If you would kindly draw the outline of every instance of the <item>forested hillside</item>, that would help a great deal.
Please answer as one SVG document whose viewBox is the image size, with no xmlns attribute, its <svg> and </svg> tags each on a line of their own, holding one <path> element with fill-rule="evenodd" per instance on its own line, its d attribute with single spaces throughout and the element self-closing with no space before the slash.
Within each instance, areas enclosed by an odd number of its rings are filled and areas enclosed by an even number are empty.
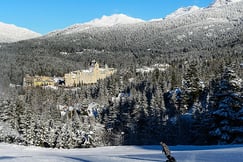
<svg viewBox="0 0 243 162">
<path fill-rule="evenodd" d="M 220 144 L 243 143 L 242 113 L 243 109 L 242 79 L 243 75 L 243 55 L 242 51 L 243 41 L 243 12 L 242 1 L 228 5 L 205 8 L 182 16 L 172 17 L 159 21 L 143 22 L 126 25 L 118 25 L 111 27 L 97 27 L 81 30 L 79 26 L 75 26 L 35 39 L 0 45 L 0 83 L 1 99 L 0 103 L 1 119 L 0 135 L 2 141 L 49 147 L 61 147 L 65 148 L 128 144 L 157 144 L 162 140 L 170 144 Z M 116 74 L 93 85 L 82 85 L 78 87 L 69 89 L 62 87 L 56 89 L 44 89 L 40 87 L 27 89 L 22 89 L 23 76 L 26 74 L 35 75 L 62 76 L 66 73 L 74 70 L 88 68 L 93 58 L 102 65 L 106 64 L 119 70 Z M 148 72 L 139 72 L 135 69 L 145 66 L 151 67 L 155 64 L 167 64 L 171 65 L 164 71 L 158 69 Z M 60 106 L 66 107 L 65 112 Z"/>
</svg>

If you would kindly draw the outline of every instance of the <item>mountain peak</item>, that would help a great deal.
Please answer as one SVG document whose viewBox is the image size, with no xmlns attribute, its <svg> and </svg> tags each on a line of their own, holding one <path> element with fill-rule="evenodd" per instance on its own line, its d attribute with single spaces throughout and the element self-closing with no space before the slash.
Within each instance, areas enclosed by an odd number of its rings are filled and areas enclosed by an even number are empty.
<svg viewBox="0 0 243 162">
<path fill-rule="evenodd" d="M 117 25 L 133 24 L 138 23 L 145 22 L 145 21 L 141 19 L 135 18 L 130 17 L 124 14 L 114 14 L 110 16 L 107 16 L 105 15 L 100 18 L 97 18 L 88 22 L 79 24 L 75 24 L 66 28 L 67 29 L 52 32 L 48 34 L 49 36 L 54 35 L 58 33 L 66 34 L 70 34 L 80 32 L 85 30 L 90 29 L 97 27 L 111 27 Z"/>
<path fill-rule="evenodd" d="M 144 22 L 143 20 L 137 18 L 133 18 L 128 16 L 124 14 L 114 14 L 110 16 L 103 15 L 105 16 L 102 16 L 99 20 L 98 18 L 86 23 L 83 24 L 85 25 L 89 25 L 97 27 L 112 26 L 122 24 L 131 24 L 135 23 Z"/>
<path fill-rule="evenodd" d="M 13 42 L 23 40 L 29 39 L 41 36 L 41 34 L 37 33 L 25 28 L 19 27 L 15 26 L 17 25 L 2 23 L 4 22 L 0 22 L 0 42 Z"/>
<path fill-rule="evenodd" d="M 173 18 L 181 16 L 187 14 L 191 13 L 200 9 L 198 6 L 191 6 L 187 7 L 183 7 L 178 9 L 174 12 L 166 16 L 165 18 Z"/>
<path fill-rule="evenodd" d="M 212 3 L 211 7 L 218 7 L 223 5 L 227 5 L 233 3 L 243 1 L 241 0 L 215 0 L 213 4 Z"/>
</svg>

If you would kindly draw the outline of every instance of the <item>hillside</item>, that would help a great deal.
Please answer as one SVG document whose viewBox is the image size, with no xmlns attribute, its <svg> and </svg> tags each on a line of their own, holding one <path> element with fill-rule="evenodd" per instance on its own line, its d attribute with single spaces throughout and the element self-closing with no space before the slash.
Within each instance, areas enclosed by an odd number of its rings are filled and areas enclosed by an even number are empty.
<svg viewBox="0 0 243 162">
<path fill-rule="evenodd" d="M 0 121 L 3 126 L 0 130 L 0 140 L 13 143 L 58 148 L 69 148 L 114 145 L 146 145 L 156 144 L 162 139 L 167 143 L 172 145 L 183 144 L 198 144 L 202 145 L 215 144 L 231 144 L 242 143 L 242 126 L 243 106 L 242 81 L 243 73 L 242 69 L 243 21 L 243 1 L 220 1 L 216 0 L 214 5 L 199 9 L 194 7 L 179 9 L 169 16 L 160 20 L 146 22 L 123 15 L 106 16 L 84 24 L 77 24 L 38 38 L 11 43 L 2 43 L 0 47 L 0 76 L 0 88 L 2 96 L 0 103 L 1 112 Z M 95 84 L 81 85 L 72 88 L 60 87 L 55 90 L 41 87 L 22 89 L 23 78 L 25 74 L 44 76 L 63 76 L 71 71 L 89 68 L 90 62 L 93 58 L 102 66 L 109 66 L 117 69 L 117 73 Z M 166 69 L 160 70 L 159 65 L 168 65 Z M 146 69 L 153 69 L 145 73 Z"/>
<path fill-rule="evenodd" d="M 182 48 L 191 38 L 191 42 L 196 44 L 199 41 L 193 40 L 199 38 L 209 42 L 216 37 L 220 37 L 225 35 L 232 30 L 237 34 L 237 31 L 233 30 L 239 28 L 239 32 L 241 28 L 240 24 L 242 16 L 242 1 L 238 1 L 240 2 L 231 3 L 228 5 L 222 5 L 219 7 L 212 7 L 201 9 L 193 9 L 187 12 L 187 14 L 181 13 L 176 16 L 169 17 L 163 20 L 154 22 L 147 22 L 129 25 L 117 25 L 109 28 L 101 26 L 97 28 L 88 29 L 80 31 L 78 30 L 73 30 L 72 28 L 68 28 L 62 31 L 56 33 L 57 36 L 53 35 L 48 39 L 63 39 L 70 42 L 71 40 L 81 44 L 84 48 L 86 44 L 82 45 L 82 41 L 88 42 L 92 42 L 96 48 L 102 48 L 106 49 L 113 48 L 118 48 L 121 50 L 128 48 L 128 49 L 141 48 L 145 50 L 149 48 L 153 50 L 153 48 L 158 49 L 158 48 L 164 51 L 166 49 L 173 49 L 173 47 L 167 46 L 163 44 L 169 44 L 176 46 L 177 42 Z M 212 38 L 206 35 L 211 35 L 211 32 L 217 34 Z M 162 45 L 162 47 L 154 47 L 154 44 Z M 183 40 L 177 39 L 184 36 Z M 206 43 L 205 46 L 209 46 Z M 237 28 L 234 27 L 236 24 Z M 168 42 L 163 42 L 166 40 Z M 215 44 L 210 44 L 213 46 Z M 174 12 L 177 13 L 178 11 Z"/>
<path fill-rule="evenodd" d="M 75 25 L 62 30 L 53 32 L 40 38 L 29 41 L 24 41 L 4 46 L 3 44 L 1 50 L 1 56 L 5 53 L 9 53 L 8 55 L 19 57 L 17 64 L 27 66 L 22 70 L 26 73 L 33 74 L 34 71 L 39 74 L 54 75 L 56 73 L 60 74 L 68 71 L 68 69 L 72 70 L 83 67 L 87 67 L 89 61 L 95 58 L 100 62 L 105 62 L 109 65 L 113 65 L 123 67 L 151 64 L 159 62 L 171 62 L 169 58 L 178 59 L 176 58 L 185 59 L 189 56 L 196 59 L 199 56 L 210 57 L 214 55 L 223 54 L 230 48 L 237 55 L 241 52 L 240 48 L 243 38 L 242 30 L 243 26 L 243 2 L 239 1 L 225 5 L 217 6 L 211 6 L 207 8 L 193 10 L 186 14 L 169 17 L 159 21 L 154 21 L 144 22 L 140 20 L 128 17 L 124 15 L 116 15 L 104 17 L 99 20 L 95 20 L 88 23 Z M 61 64 L 67 65 L 60 72 Z M 19 82 L 21 78 L 13 78 L 15 82 Z M 115 25 L 108 26 L 102 26 L 107 23 Z M 35 65 L 40 64 L 42 70 Z M 130 58 L 123 62 L 124 58 Z M 122 20 L 126 22 L 121 24 Z M 64 52 L 68 55 L 63 55 Z M 32 72 L 29 71 L 32 67 Z"/>
</svg>

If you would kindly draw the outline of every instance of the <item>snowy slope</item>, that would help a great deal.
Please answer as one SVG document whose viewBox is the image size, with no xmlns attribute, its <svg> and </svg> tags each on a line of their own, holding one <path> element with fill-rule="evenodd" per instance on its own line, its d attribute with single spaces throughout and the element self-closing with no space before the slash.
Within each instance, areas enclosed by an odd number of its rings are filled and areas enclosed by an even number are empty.
<svg viewBox="0 0 243 162">
<path fill-rule="evenodd" d="M 213 4 L 212 3 L 211 7 L 219 7 L 223 5 L 227 5 L 233 3 L 239 2 L 243 0 L 215 0 Z"/>
<path fill-rule="evenodd" d="M 23 40 L 29 39 L 41 36 L 40 34 L 27 29 L 26 28 L 18 27 L 12 24 L 8 24 L 0 22 L 0 43 L 3 42 L 13 42 Z"/>
<path fill-rule="evenodd" d="M 144 162 L 166 161 L 166 157 L 162 154 L 160 146 L 120 146 L 104 147 L 85 149 L 71 149 L 67 150 L 61 149 L 48 149 L 44 148 L 19 146 L 0 143 L 0 161 L 3 162 L 62 162 L 74 162 L 78 161 L 83 162 Z M 170 147 L 172 154 L 178 162 L 227 162 L 231 161 L 236 162 L 242 162 L 243 158 L 243 145 L 231 145 L 229 146 L 178 146 Z"/>
<path fill-rule="evenodd" d="M 242 17 L 242 10 L 238 8 L 242 8 L 243 2 L 243 0 L 215 0 L 209 7 L 205 8 L 200 8 L 197 6 L 192 6 L 180 8 L 178 9 L 174 12 L 170 14 L 165 17 L 167 20 L 170 19 L 174 19 L 181 18 L 183 19 L 188 18 L 190 19 L 194 17 L 200 22 L 200 19 L 201 21 L 203 17 L 216 17 L 220 19 L 220 18 L 229 17 L 229 18 L 234 17 Z"/>
<path fill-rule="evenodd" d="M 139 23 L 143 22 L 145 21 L 137 18 L 133 18 L 128 16 L 124 14 L 114 14 L 110 16 L 105 16 L 105 15 L 100 18 L 97 18 L 88 22 L 80 24 L 76 24 L 66 28 L 67 29 L 52 32 L 48 34 L 49 36 L 57 34 L 70 34 L 84 31 L 85 30 L 100 27 L 112 27 L 118 25 L 123 25 Z"/>
<path fill-rule="evenodd" d="M 72 34 L 81 33 L 85 32 L 90 34 L 99 33 L 94 31 L 100 31 L 104 33 L 107 31 L 111 31 L 114 29 L 120 28 L 121 33 L 124 29 L 129 32 L 135 29 L 140 30 L 140 28 L 144 28 L 149 27 L 142 30 L 150 30 L 149 26 L 154 24 L 156 29 L 157 27 L 164 28 L 160 26 L 165 26 L 169 31 L 173 26 L 192 25 L 196 23 L 200 24 L 202 22 L 206 22 L 214 20 L 217 21 L 222 22 L 222 20 L 227 21 L 230 19 L 235 20 L 242 16 L 242 10 L 243 0 L 215 0 L 211 6 L 205 8 L 201 8 L 197 6 L 192 6 L 180 8 L 174 12 L 168 15 L 164 18 L 152 19 L 146 22 L 144 20 L 133 18 L 123 14 L 116 14 L 109 16 L 104 16 L 98 19 L 95 19 L 89 22 L 80 24 L 76 24 L 68 27 L 62 30 L 55 31 L 48 34 L 47 37 L 56 36 L 68 35 L 72 36 Z M 162 24 L 158 24 L 161 22 Z"/>
<path fill-rule="evenodd" d="M 166 16 L 165 18 L 175 18 L 181 16 L 185 16 L 183 15 L 189 14 L 196 11 L 200 9 L 198 6 L 188 6 L 190 7 L 185 7 L 177 9 L 176 11 Z"/>
<path fill-rule="evenodd" d="M 143 20 L 137 18 L 133 18 L 128 16 L 124 14 L 113 14 L 115 15 L 107 16 L 103 16 L 99 19 L 95 19 L 89 22 L 83 24 L 86 25 L 95 26 L 99 27 L 108 26 L 112 26 L 120 24 L 131 24 L 135 23 L 144 22 Z"/>
</svg>

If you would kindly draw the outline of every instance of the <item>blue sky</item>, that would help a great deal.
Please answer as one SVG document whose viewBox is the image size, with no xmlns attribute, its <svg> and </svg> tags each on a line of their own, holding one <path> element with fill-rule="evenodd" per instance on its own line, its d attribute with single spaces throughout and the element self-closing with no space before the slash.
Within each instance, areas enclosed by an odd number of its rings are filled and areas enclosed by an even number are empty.
<svg viewBox="0 0 243 162">
<path fill-rule="evenodd" d="M 101 18 L 104 14 L 108 16 L 114 14 L 122 13 L 132 17 L 139 18 L 144 20 L 148 20 L 156 18 L 162 18 L 171 13 L 177 9 L 181 7 L 185 7 L 189 6 L 196 5 L 200 7 L 206 7 L 215 0 L 0 0 L 0 22 L 8 23 L 27 28 L 34 31 L 44 34 L 57 29 L 62 29 L 68 26 L 78 23 L 82 23 L 87 22 L 95 18 Z"/>
</svg>

